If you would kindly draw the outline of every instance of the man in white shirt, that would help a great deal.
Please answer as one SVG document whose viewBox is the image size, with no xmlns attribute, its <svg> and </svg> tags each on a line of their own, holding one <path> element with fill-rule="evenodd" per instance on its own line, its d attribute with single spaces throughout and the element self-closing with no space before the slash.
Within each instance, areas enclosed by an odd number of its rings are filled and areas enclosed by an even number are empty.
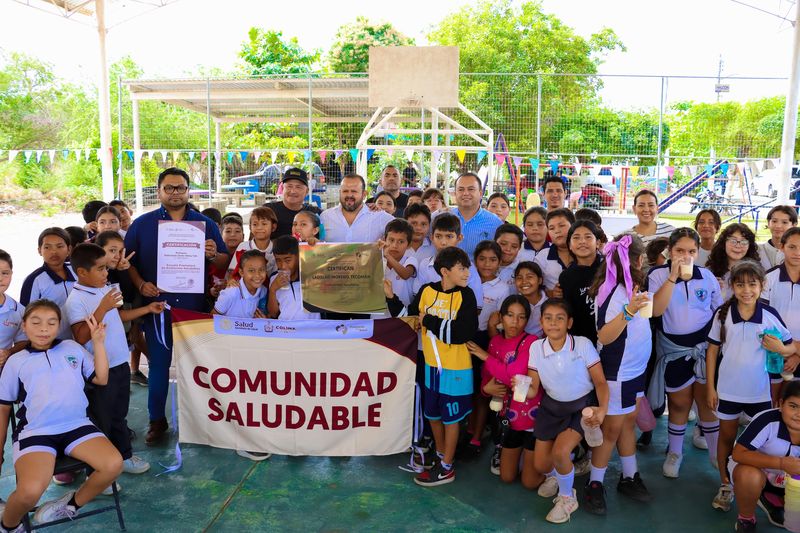
<svg viewBox="0 0 800 533">
<path fill-rule="evenodd" d="M 357 174 L 348 174 L 341 180 L 340 191 L 340 205 L 324 210 L 320 216 L 321 222 L 325 230 L 325 241 L 330 243 L 343 242 L 374 242 L 380 239 L 383 235 L 386 224 L 395 218 L 391 215 L 381 210 L 372 211 L 363 204 L 366 197 L 366 184 L 364 178 Z"/>
</svg>

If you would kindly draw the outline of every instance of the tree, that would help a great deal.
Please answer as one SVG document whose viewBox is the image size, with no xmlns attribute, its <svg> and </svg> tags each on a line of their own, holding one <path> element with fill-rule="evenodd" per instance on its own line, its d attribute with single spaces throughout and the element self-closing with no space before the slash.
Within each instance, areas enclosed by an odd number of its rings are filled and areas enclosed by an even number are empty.
<svg viewBox="0 0 800 533">
<path fill-rule="evenodd" d="M 248 40 L 243 43 L 238 56 L 245 62 L 241 67 L 246 74 L 254 76 L 266 76 L 278 74 L 294 74 L 305 73 L 315 67 L 320 57 L 320 51 L 306 52 L 299 44 L 296 38 L 284 40 L 282 32 L 252 27 L 248 33 Z"/>
<path fill-rule="evenodd" d="M 329 69 L 333 72 L 362 73 L 368 71 L 369 53 L 369 46 L 407 46 L 414 45 L 414 40 L 406 36 L 397 30 L 388 22 L 374 24 L 364 17 L 357 17 L 355 22 L 343 25 L 337 31 L 334 42 L 327 56 L 327 62 Z"/>
</svg>

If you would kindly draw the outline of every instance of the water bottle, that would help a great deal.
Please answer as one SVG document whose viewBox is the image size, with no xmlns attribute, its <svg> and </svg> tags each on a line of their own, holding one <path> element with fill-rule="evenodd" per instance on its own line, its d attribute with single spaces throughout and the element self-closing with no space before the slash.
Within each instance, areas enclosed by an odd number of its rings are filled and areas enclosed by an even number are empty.
<svg viewBox="0 0 800 533">
<path fill-rule="evenodd" d="M 581 425 L 584 431 L 584 437 L 588 445 L 593 448 L 600 446 L 603 442 L 603 437 L 602 430 L 599 426 L 595 427 L 589 425 L 587 421 L 593 416 L 594 412 L 593 407 L 585 407 L 582 411 Z"/>
<path fill-rule="evenodd" d="M 766 351 L 765 368 L 767 372 L 774 374 L 780 374 L 783 372 L 784 362 L 784 358 L 780 354 L 770 351 Z M 780 332 L 774 326 L 763 331 L 760 337 L 763 338 L 763 336 L 768 334 L 777 337 L 778 339 L 782 338 Z"/>
<path fill-rule="evenodd" d="M 784 526 L 786 530 L 795 533 L 800 532 L 800 476 L 791 476 L 786 473 L 785 478 L 784 518 Z"/>
</svg>

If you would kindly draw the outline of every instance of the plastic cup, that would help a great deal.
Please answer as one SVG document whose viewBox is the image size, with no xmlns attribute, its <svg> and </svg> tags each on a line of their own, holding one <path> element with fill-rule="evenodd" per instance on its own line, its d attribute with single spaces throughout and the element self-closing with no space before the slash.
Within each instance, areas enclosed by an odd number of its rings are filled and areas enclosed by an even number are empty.
<svg viewBox="0 0 800 533">
<path fill-rule="evenodd" d="M 497 396 L 493 397 L 492 396 L 489 406 L 490 410 L 494 412 L 498 412 L 502 410 L 503 406 L 503 399 L 500 397 L 495 397 Z"/>
<path fill-rule="evenodd" d="M 784 381 L 792 381 L 794 378 L 794 373 L 792 372 L 785 371 L 780 373 L 783 380 Z"/>
<path fill-rule="evenodd" d="M 652 298 L 637 312 L 641 318 L 651 318 L 653 314 L 653 303 Z"/>
<path fill-rule="evenodd" d="M 119 292 L 116 303 L 116 307 L 120 307 L 124 305 L 123 296 L 120 289 L 120 285 L 117 283 L 113 283 L 109 285 L 111 292 L 115 290 Z"/>
<path fill-rule="evenodd" d="M 680 265 L 680 278 L 686 281 L 692 279 L 693 274 L 693 270 L 694 264 L 693 259 L 689 259 L 689 263 L 684 263 Z"/>
<path fill-rule="evenodd" d="M 530 387 L 531 381 L 531 377 L 527 375 L 521 375 L 519 374 L 515 376 L 516 379 L 514 389 L 513 397 L 514 401 L 519 402 L 525 402 L 527 399 L 527 394 Z"/>
</svg>

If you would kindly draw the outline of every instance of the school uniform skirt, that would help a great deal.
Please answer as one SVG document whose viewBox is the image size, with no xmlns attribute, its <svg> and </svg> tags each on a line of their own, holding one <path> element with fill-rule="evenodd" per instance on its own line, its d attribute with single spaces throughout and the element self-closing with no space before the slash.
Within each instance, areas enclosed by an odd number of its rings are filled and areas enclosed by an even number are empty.
<svg viewBox="0 0 800 533">
<path fill-rule="evenodd" d="M 534 430 L 534 435 L 537 440 L 547 441 L 554 440 L 562 432 L 569 428 L 574 430 L 583 436 L 584 432 L 580 422 L 582 416 L 581 412 L 585 407 L 599 405 L 594 390 L 588 394 L 575 400 L 564 402 L 556 400 L 544 393 L 536 415 L 536 422 Z"/>
</svg>

